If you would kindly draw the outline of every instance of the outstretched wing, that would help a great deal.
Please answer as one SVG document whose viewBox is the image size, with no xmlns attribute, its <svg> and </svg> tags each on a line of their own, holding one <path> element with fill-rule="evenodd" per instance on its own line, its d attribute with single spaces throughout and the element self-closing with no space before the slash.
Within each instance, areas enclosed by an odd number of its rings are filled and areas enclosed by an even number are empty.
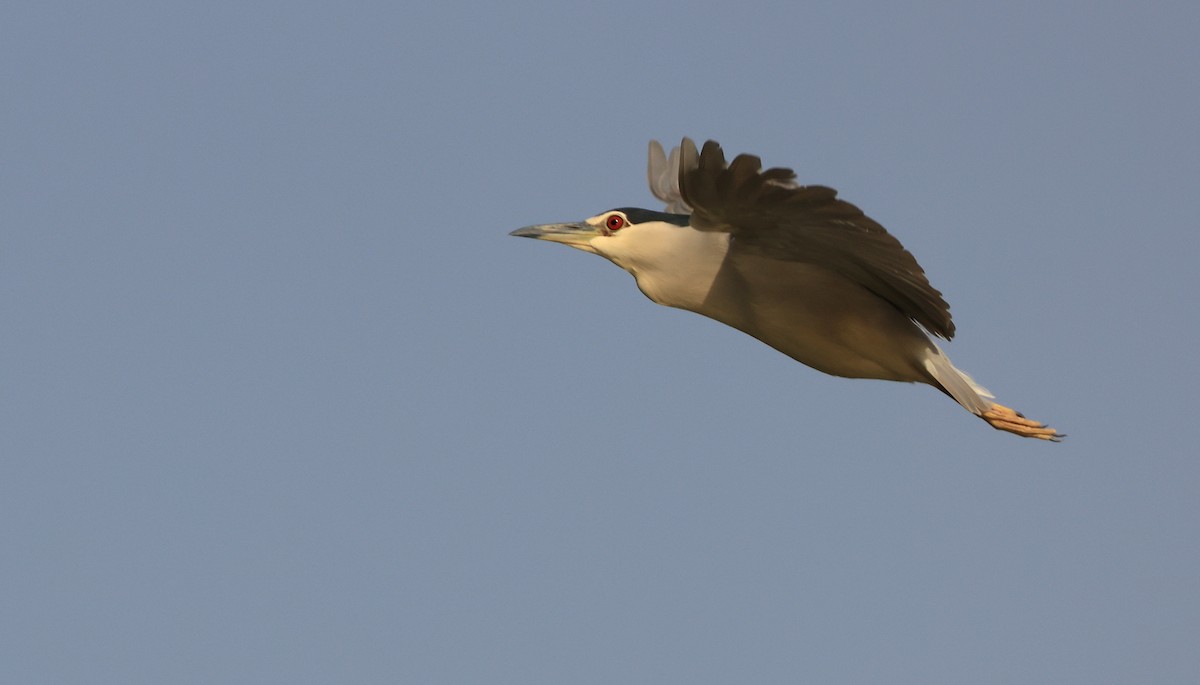
<svg viewBox="0 0 1200 685">
<path fill-rule="evenodd" d="M 918 262 L 899 241 L 857 207 L 836 197 L 836 190 L 824 186 L 796 186 L 794 171 L 782 167 L 763 170 L 759 157 L 743 154 L 727 165 L 721 146 L 708 140 L 699 154 L 692 140 L 684 138 L 679 151 L 677 187 L 681 201 L 692 209 L 691 226 L 700 230 L 727 232 L 732 235 L 732 248 L 781 260 L 810 263 L 828 268 L 874 292 L 936 336 L 951 339 L 956 331 L 947 305 L 940 292 L 931 286 Z M 658 191 L 652 174 L 651 184 L 656 196 L 667 201 Z M 656 144 L 651 144 L 651 167 L 653 171 Z"/>
</svg>

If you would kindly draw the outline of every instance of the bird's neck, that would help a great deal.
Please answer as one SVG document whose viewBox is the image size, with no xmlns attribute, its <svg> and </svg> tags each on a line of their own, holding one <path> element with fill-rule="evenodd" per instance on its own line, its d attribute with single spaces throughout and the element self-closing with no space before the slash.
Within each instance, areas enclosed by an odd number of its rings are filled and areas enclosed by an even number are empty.
<svg viewBox="0 0 1200 685">
<path fill-rule="evenodd" d="M 697 310 L 705 301 L 717 277 L 729 248 L 729 234 L 715 232 L 701 232 L 691 228 L 665 224 L 636 225 L 627 235 L 617 235 L 607 242 L 601 254 L 632 274 L 643 293 L 653 301 L 663 305 L 692 310 Z"/>
</svg>

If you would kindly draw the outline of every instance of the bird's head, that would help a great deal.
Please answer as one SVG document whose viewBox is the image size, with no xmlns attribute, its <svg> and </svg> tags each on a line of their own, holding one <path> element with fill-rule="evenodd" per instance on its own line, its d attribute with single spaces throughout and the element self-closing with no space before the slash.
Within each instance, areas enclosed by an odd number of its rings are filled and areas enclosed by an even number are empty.
<svg viewBox="0 0 1200 685">
<path fill-rule="evenodd" d="M 665 248 L 664 242 L 679 238 L 681 233 L 690 232 L 688 215 L 672 214 L 637 208 L 619 208 L 607 211 L 579 222 L 536 225 L 514 230 L 510 235 L 561 243 L 580 250 L 606 257 L 624 268 L 630 268 L 629 260 L 641 255 L 657 252 Z"/>
</svg>

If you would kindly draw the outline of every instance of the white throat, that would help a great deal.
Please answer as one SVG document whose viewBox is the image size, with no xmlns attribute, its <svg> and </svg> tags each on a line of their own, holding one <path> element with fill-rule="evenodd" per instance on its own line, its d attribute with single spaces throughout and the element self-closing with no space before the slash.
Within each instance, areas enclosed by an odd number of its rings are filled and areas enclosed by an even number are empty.
<svg viewBox="0 0 1200 685">
<path fill-rule="evenodd" d="M 600 236 L 589 242 L 593 250 L 634 275 L 640 290 L 653 301 L 663 305 L 694 310 L 704 302 L 721 267 L 729 247 L 729 233 L 705 232 L 662 222 L 650 222 L 630 226 L 610 236 Z"/>
</svg>

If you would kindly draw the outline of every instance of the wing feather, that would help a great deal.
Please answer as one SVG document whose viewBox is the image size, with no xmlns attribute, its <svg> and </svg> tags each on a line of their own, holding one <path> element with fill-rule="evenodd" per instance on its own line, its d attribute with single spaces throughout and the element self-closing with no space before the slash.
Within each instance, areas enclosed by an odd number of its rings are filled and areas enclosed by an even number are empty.
<svg viewBox="0 0 1200 685">
<path fill-rule="evenodd" d="M 838 199 L 836 190 L 822 186 L 798 186 L 793 171 L 782 167 L 763 170 L 760 158 L 743 153 L 727 165 L 721 146 L 708 140 L 698 154 L 694 143 L 685 137 L 679 149 L 678 190 L 681 202 L 692 209 L 692 226 L 698 229 L 732 233 L 734 249 L 782 260 L 822 265 L 856 282 L 886 300 L 931 333 L 949 340 L 956 331 L 946 302 L 930 283 L 914 257 L 886 230 L 851 203 Z M 650 166 L 654 167 L 654 147 L 652 143 Z"/>
<path fill-rule="evenodd" d="M 668 158 L 658 141 L 650 141 L 649 145 L 648 166 L 647 172 L 649 185 L 652 194 L 666 205 L 666 212 L 680 214 L 691 214 L 691 208 L 685 204 L 680 194 L 679 183 L 679 162 L 680 148 L 673 148 Z"/>
</svg>

